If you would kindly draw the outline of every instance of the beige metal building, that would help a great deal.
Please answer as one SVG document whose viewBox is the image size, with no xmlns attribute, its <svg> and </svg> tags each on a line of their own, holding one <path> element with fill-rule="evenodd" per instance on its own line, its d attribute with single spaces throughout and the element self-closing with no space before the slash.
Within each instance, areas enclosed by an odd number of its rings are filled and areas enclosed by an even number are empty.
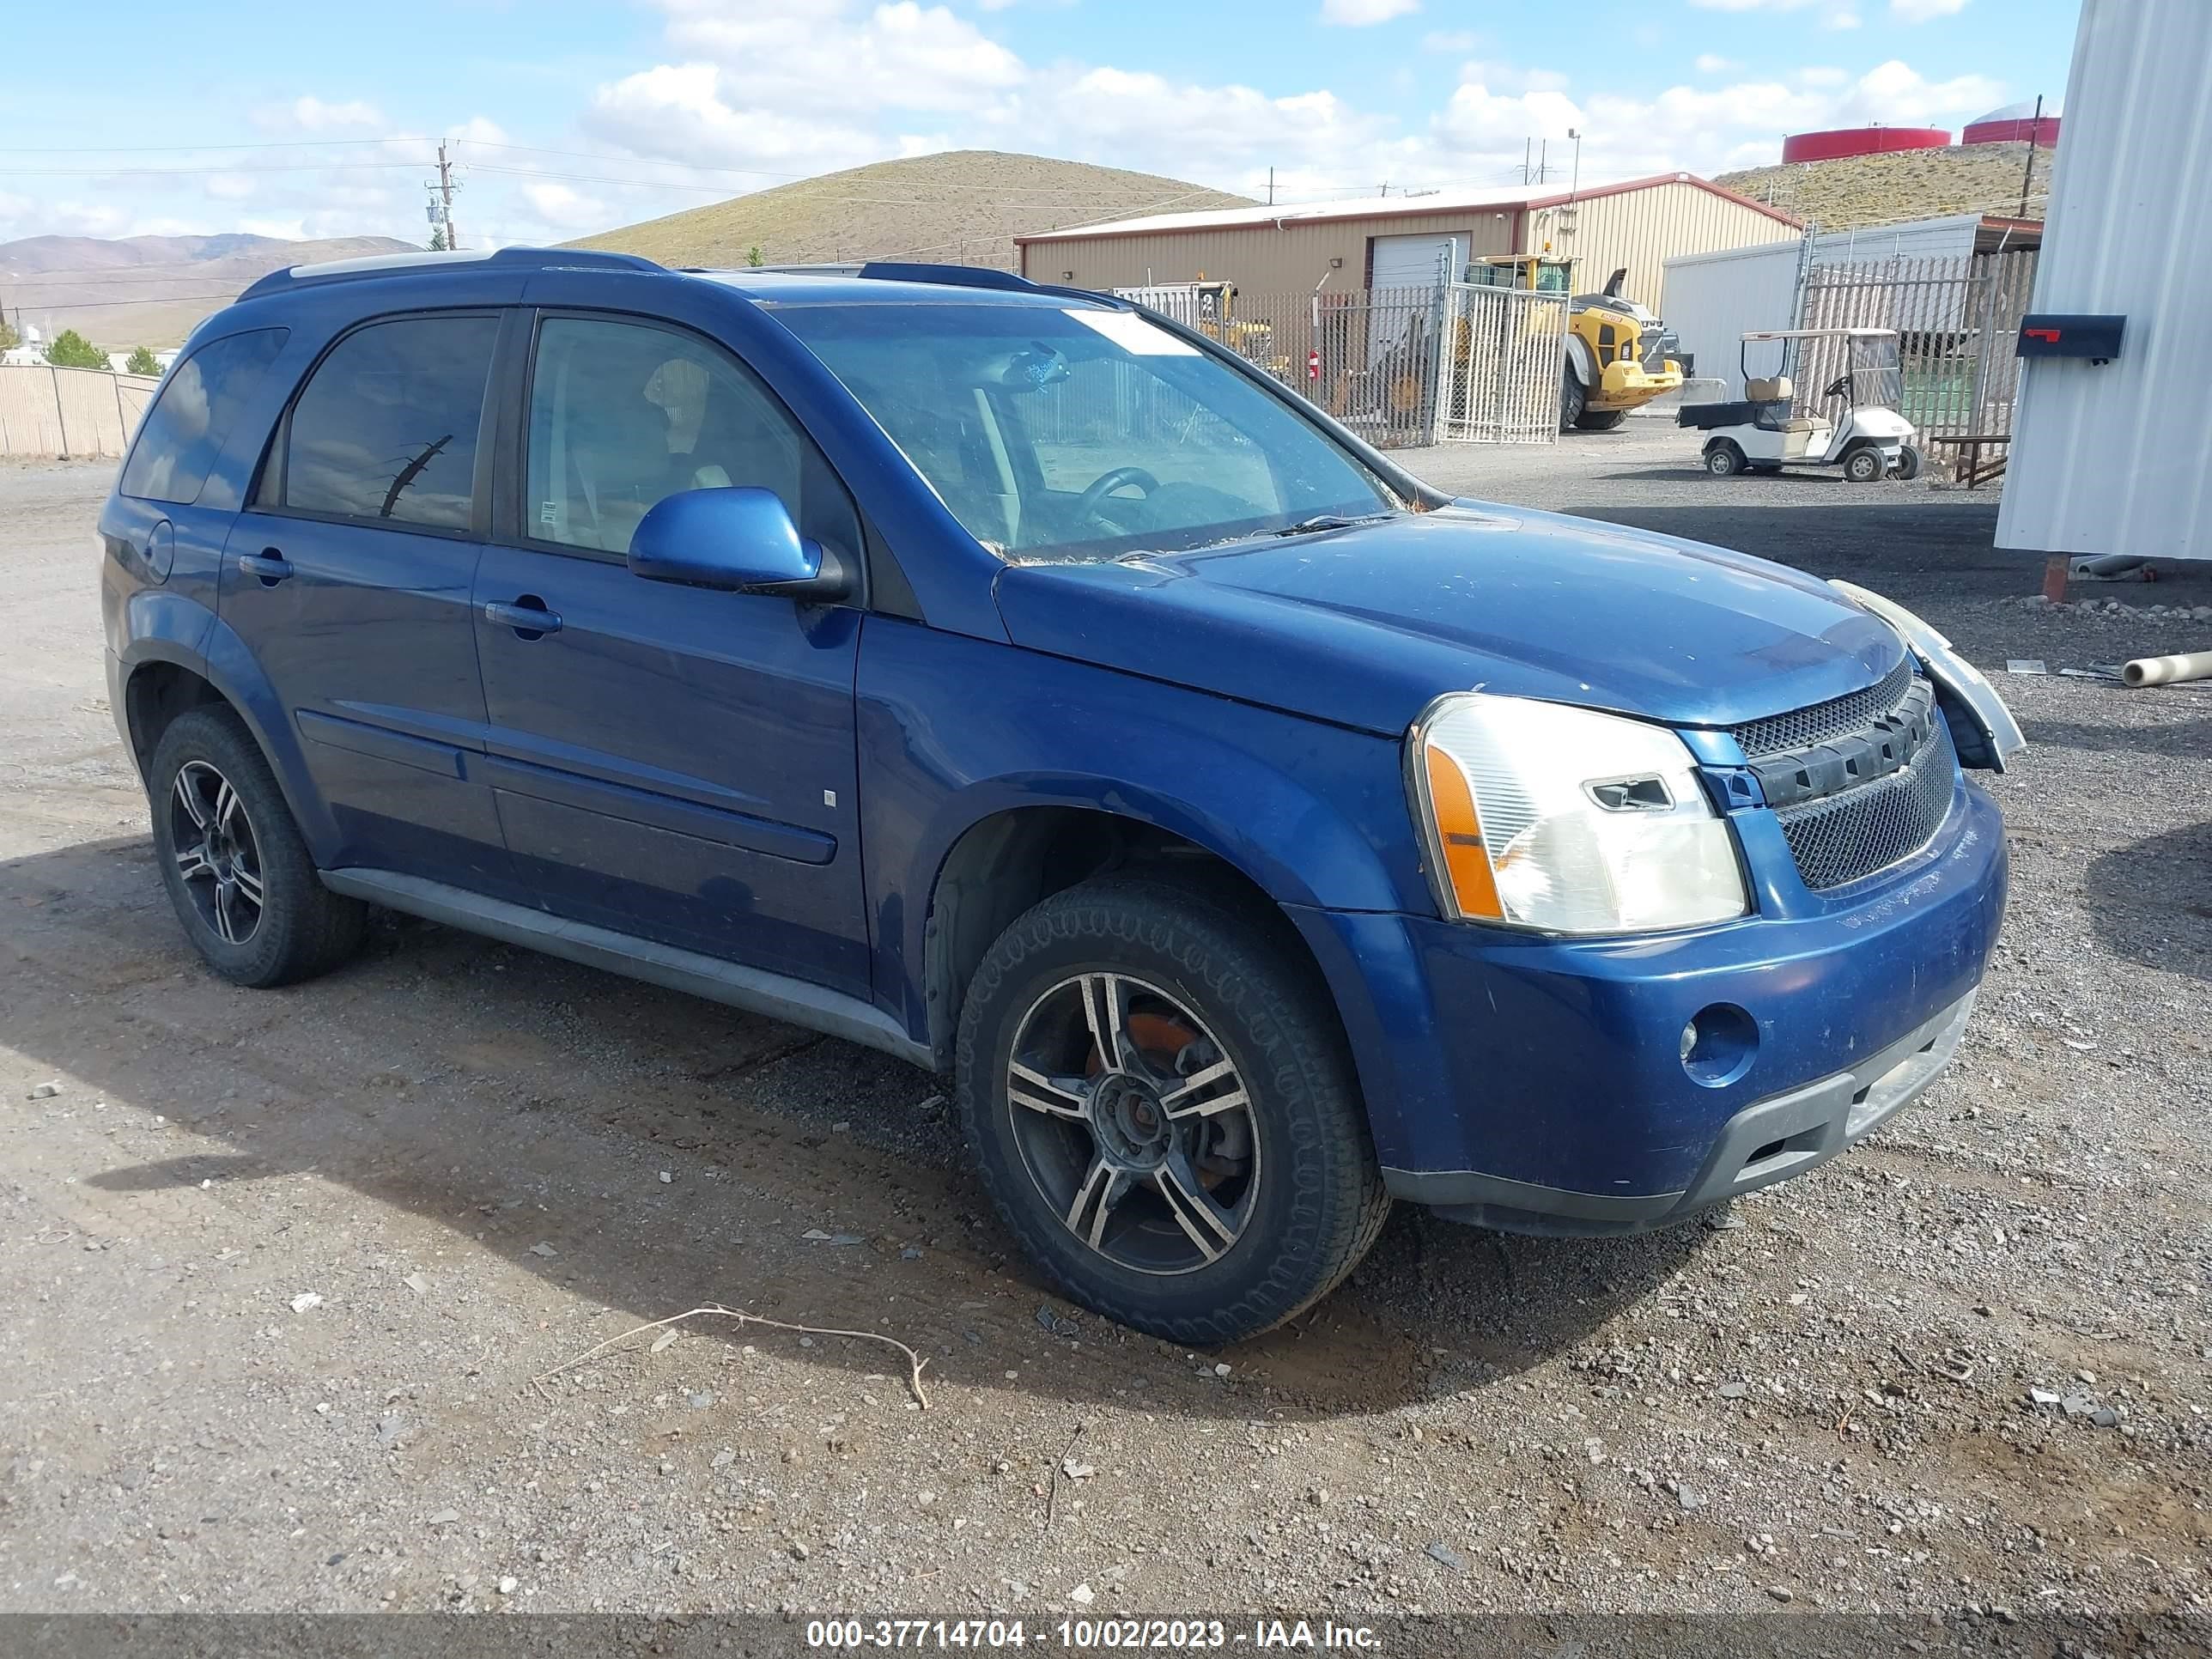
<svg viewBox="0 0 2212 1659">
<path fill-rule="evenodd" d="M 1595 289 L 1618 268 L 1627 269 L 1626 296 L 1657 308 L 1667 258 L 1771 242 L 1802 228 L 1797 219 L 1685 173 L 1565 191 L 1553 185 L 1163 215 L 1017 237 L 1023 275 L 1101 289 L 1210 279 L 1232 281 L 1246 292 L 1304 292 L 1325 282 L 1332 290 L 1427 288 L 1448 264 L 1455 277 L 1470 259 L 1491 254 L 1534 252 L 1577 259 L 1577 287 Z"/>
</svg>

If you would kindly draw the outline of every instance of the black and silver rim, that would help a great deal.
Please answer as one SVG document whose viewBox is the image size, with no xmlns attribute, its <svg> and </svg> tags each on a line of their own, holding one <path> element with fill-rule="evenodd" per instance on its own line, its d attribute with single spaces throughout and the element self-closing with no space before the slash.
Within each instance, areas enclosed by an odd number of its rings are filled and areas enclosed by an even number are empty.
<svg viewBox="0 0 2212 1659">
<path fill-rule="evenodd" d="M 1195 1271 L 1219 1260 L 1236 1245 L 1252 1218 L 1261 1173 L 1260 1136 L 1248 1089 L 1234 1061 L 1202 1021 L 1176 998 L 1146 980 L 1117 972 L 1089 972 L 1061 981 L 1034 1000 L 1017 1026 L 1005 1087 L 1012 1131 L 1024 1165 L 1043 1200 L 1085 1247 L 1124 1268 L 1163 1276 Z"/>
<path fill-rule="evenodd" d="M 264 881 L 258 842 L 240 794 L 213 765 L 198 760 L 187 763 L 177 774 L 168 805 L 171 844 L 187 895 L 204 923 L 227 944 L 241 945 L 253 939 L 264 915 Z"/>
</svg>

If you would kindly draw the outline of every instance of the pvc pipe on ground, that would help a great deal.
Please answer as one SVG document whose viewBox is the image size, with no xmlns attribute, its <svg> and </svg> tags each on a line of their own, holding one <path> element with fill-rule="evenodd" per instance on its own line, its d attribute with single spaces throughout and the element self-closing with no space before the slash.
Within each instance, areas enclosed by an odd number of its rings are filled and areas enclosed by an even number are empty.
<svg viewBox="0 0 2212 1659">
<path fill-rule="evenodd" d="M 2123 665 L 2123 680 L 2130 687 L 2145 687 L 2212 678 L 2212 651 L 2130 660 Z"/>
<path fill-rule="evenodd" d="M 2075 560 L 2072 568 L 2075 574 L 2101 576 L 2109 576 L 2125 573 L 2141 567 L 2148 561 L 2146 556 L 2114 554 Z"/>
</svg>

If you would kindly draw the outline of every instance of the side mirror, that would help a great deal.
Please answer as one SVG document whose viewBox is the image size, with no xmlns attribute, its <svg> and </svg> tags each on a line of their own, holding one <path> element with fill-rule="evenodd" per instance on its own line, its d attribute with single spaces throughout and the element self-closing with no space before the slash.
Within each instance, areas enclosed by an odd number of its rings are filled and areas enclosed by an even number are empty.
<svg viewBox="0 0 2212 1659">
<path fill-rule="evenodd" d="M 635 531 L 626 562 L 631 573 L 644 579 L 736 592 L 780 595 L 820 604 L 848 597 L 854 587 L 851 571 L 834 551 L 801 536 L 783 501 L 771 489 L 749 486 L 696 489 L 666 496 L 649 510 Z"/>
</svg>

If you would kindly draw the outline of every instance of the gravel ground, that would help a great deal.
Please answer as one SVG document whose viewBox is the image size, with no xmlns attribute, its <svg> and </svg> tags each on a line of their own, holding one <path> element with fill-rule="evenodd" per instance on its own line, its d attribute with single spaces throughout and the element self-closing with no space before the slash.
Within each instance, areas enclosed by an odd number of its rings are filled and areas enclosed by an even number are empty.
<svg viewBox="0 0 2212 1659">
<path fill-rule="evenodd" d="M 1739 1205 L 1722 1226 L 1596 1243 L 1504 1238 L 1400 1210 L 1366 1267 L 1297 1328 L 1217 1354 L 1139 1339 L 1042 1297 L 986 1211 L 930 1078 L 848 1045 L 422 924 L 387 922 L 356 965 L 294 991 L 245 994 L 210 979 L 183 945 L 150 864 L 143 805 L 105 708 L 88 526 L 107 476 L 86 466 L 0 468 L 0 545 L 15 623 L 0 678 L 0 1611 L 409 1609 L 1010 1613 L 1765 1613 L 1774 1648 L 1815 1646 L 1808 1610 L 1943 1619 L 1960 1640 L 2081 1615 L 2099 1650 L 2133 1651 L 2142 1620 L 2203 1613 L 2207 1559 L 2208 1033 L 2212 1033 L 2212 686 L 2135 693 L 2054 671 L 2212 642 L 2205 624 L 2023 606 L 2040 572 L 1990 549 L 1994 505 L 1917 486 L 1703 477 L 1673 430 L 1624 432 L 1534 452 L 1425 452 L 1413 464 L 1449 487 L 1705 538 L 1856 578 L 1923 611 L 1986 667 L 2037 656 L 2051 676 L 2001 678 L 2034 748 L 1995 788 L 2009 815 L 2015 886 L 2005 937 L 1957 1064 L 1917 1108 L 1849 1158 Z M 928 1357 L 924 1412 L 884 1344 L 709 1322 L 543 1376 L 635 1325 L 714 1301 L 791 1322 L 882 1332 Z M 2212 602 L 2203 579 L 2094 590 L 2131 604 Z"/>
</svg>

